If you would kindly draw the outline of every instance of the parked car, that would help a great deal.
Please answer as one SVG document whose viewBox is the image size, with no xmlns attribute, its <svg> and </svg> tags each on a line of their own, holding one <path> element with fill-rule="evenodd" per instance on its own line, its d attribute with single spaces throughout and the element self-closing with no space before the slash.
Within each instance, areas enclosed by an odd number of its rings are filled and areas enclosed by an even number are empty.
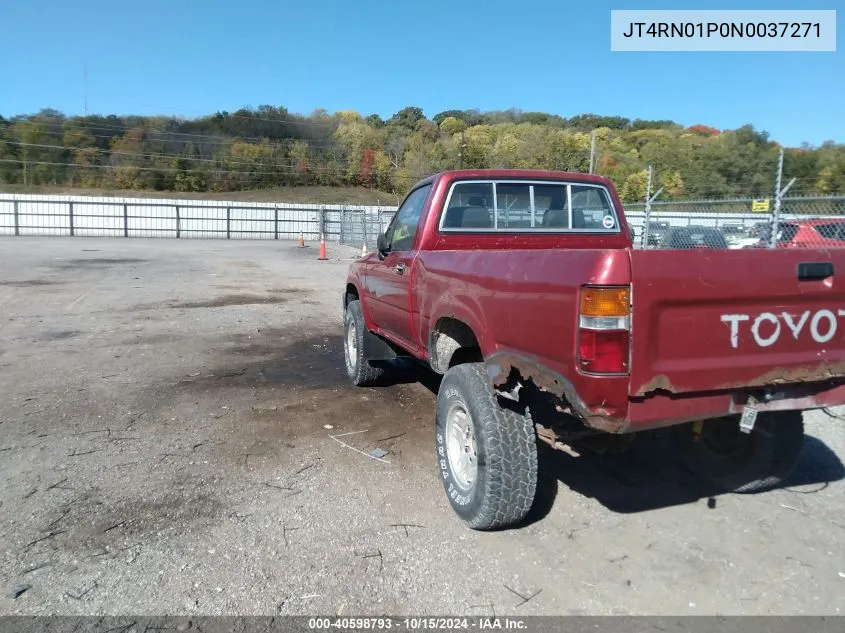
<svg viewBox="0 0 845 633">
<path fill-rule="evenodd" d="M 743 239 L 746 235 L 746 230 L 742 223 L 729 222 L 729 223 L 722 224 L 717 227 L 724 236 L 730 248 L 734 244 Z"/>
<path fill-rule="evenodd" d="M 670 229 L 672 225 L 667 221 L 651 221 L 649 224 L 648 241 L 647 246 L 658 246 L 666 231 Z"/>
<path fill-rule="evenodd" d="M 763 222 L 755 222 L 747 231 L 747 237 L 754 238 L 763 239 L 770 235 L 771 227 L 771 221 L 765 221 Z"/>
<path fill-rule="evenodd" d="M 845 219 L 839 218 L 811 218 L 809 219 L 792 219 L 779 222 L 777 248 L 845 248 Z M 770 244 L 768 235 L 764 235 L 754 246 L 767 248 Z"/>
<path fill-rule="evenodd" d="M 845 293 L 833 270 L 845 271 L 845 250 L 823 248 L 788 251 L 753 250 L 714 254 L 710 249 L 634 249 L 618 196 L 610 180 L 594 175 L 543 171 L 470 170 L 439 173 L 414 184 L 373 252 L 351 264 L 343 293 L 345 366 L 354 385 L 373 386 L 390 382 L 396 357 L 414 357 L 442 376 L 436 397 L 433 453 L 452 510 L 472 529 L 489 529 L 520 523 L 531 508 L 538 485 L 538 439 L 602 450 L 622 449 L 641 432 L 668 426 L 684 463 L 703 480 L 726 491 L 751 492 L 774 488 L 788 476 L 800 455 L 803 437 L 802 410 L 845 404 L 845 338 L 838 330 L 845 314 Z"/>
<path fill-rule="evenodd" d="M 677 249 L 709 248 L 724 249 L 730 248 L 723 234 L 719 229 L 711 227 L 691 225 L 693 226 L 675 227 L 670 228 L 664 235 L 660 243 L 660 248 Z"/>
<path fill-rule="evenodd" d="M 746 236 L 729 245 L 731 249 L 758 247 L 769 244 L 771 228 L 771 222 L 756 222 L 746 230 Z"/>
</svg>

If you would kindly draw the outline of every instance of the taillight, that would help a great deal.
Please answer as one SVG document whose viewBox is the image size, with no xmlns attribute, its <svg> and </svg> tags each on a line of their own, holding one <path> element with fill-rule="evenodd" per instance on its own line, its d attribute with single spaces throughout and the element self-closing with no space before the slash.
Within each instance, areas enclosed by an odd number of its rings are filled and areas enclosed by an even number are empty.
<svg viewBox="0 0 845 633">
<path fill-rule="evenodd" d="M 628 372 L 630 321 L 630 287 L 598 287 L 588 286 L 581 289 L 579 323 L 579 350 L 578 363 L 582 371 L 595 374 L 619 374 Z"/>
</svg>

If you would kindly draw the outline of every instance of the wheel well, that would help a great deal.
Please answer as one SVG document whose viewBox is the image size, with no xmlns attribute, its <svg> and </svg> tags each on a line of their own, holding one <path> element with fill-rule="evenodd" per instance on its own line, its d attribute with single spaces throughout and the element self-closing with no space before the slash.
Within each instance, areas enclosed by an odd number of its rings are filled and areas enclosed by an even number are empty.
<svg viewBox="0 0 845 633">
<path fill-rule="evenodd" d="M 351 283 L 346 285 L 346 290 L 344 296 L 343 305 L 345 311 L 350 301 L 360 299 L 359 294 L 357 288 Z"/>
<path fill-rule="evenodd" d="M 430 356 L 430 364 L 434 371 L 443 374 L 450 368 L 456 365 L 471 362 L 483 361 L 483 357 L 478 340 L 471 328 L 460 320 L 449 317 L 444 317 L 439 320 L 431 332 L 429 348 Z"/>
</svg>

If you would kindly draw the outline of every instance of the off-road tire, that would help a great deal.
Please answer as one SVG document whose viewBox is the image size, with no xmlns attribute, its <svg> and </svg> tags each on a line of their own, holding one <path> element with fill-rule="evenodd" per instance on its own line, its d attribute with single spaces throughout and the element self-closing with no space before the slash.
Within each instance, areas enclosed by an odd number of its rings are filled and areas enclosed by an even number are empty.
<svg viewBox="0 0 845 633">
<path fill-rule="evenodd" d="M 436 441 L 437 463 L 447 496 L 454 511 L 471 529 L 490 530 L 519 524 L 527 515 L 533 504 L 537 488 L 538 472 L 537 442 L 535 429 L 531 419 L 501 405 L 488 383 L 484 364 L 475 362 L 458 365 L 446 371 L 438 392 L 436 406 Z M 474 433 L 477 458 L 477 468 L 474 482 L 467 488 L 462 487 L 453 471 L 448 453 L 447 428 L 447 416 L 454 406 L 463 407 L 468 414 Z"/>
<path fill-rule="evenodd" d="M 352 300 L 347 305 L 344 315 L 344 356 L 347 373 L 354 385 L 363 387 L 376 386 L 383 382 L 388 372 L 387 368 L 381 365 L 373 365 L 365 355 L 364 346 L 364 340 L 366 326 L 359 300 Z M 350 328 L 354 328 L 353 338 L 356 344 L 354 350 L 350 353 Z"/>
<path fill-rule="evenodd" d="M 802 411 L 776 411 L 759 413 L 751 434 L 738 432 L 739 416 L 732 416 L 703 422 L 702 434 L 708 433 L 708 425 L 726 425 L 722 431 L 730 434 L 734 433 L 733 424 L 737 429 L 735 450 L 729 454 L 712 449 L 703 436 L 696 442 L 691 424 L 680 425 L 674 429 L 674 438 L 684 464 L 690 471 L 721 490 L 739 493 L 753 493 L 766 491 L 778 487 L 788 478 L 798 461 L 802 449 L 804 434 Z"/>
</svg>

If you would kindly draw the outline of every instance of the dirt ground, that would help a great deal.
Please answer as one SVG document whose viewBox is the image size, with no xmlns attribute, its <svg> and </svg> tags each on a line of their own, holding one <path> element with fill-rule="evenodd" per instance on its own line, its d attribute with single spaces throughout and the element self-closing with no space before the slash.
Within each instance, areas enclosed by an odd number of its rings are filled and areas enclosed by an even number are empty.
<svg viewBox="0 0 845 633">
<path fill-rule="evenodd" d="M 492 534 L 466 530 L 450 510 L 435 468 L 433 427 L 434 375 L 409 369 L 396 386 L 376 389 L 352 388 L 344 374 L 341 337 L 341 289 L 353 250 L 329 245 L 330 262 L 317 261 L 316 247 L 297 249 L 293 243 L 55 238 L 3 238 L 0 249 L 0 614 L 659 614 L 835 614 L 845 611 L 845 500 L 843 494 L 845 422 L 821 411 L 806 414 L 808 436 L 799 468 L 786 488 L 758 495 L 710 495 L 680 467 L 661 434 L 639 438 L 623 456 L 546 454 L 541 499 L 528 525 Z M 376 447 L 388 451 L 382 462 L 365 455 Z"/>
</svg>

